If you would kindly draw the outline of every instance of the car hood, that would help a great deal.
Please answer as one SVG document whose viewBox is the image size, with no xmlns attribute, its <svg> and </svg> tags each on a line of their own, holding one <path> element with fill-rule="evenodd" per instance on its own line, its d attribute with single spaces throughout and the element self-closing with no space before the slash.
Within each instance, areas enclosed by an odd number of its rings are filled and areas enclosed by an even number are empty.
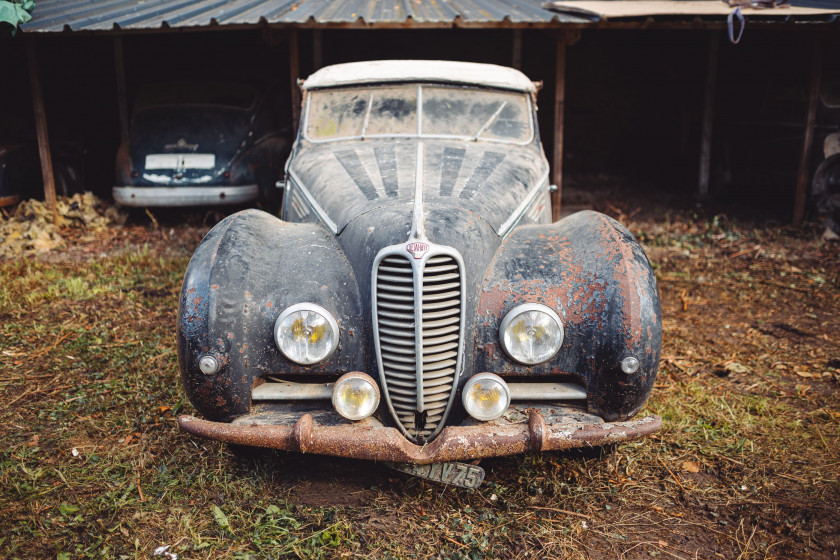
<svg viewBox="0 0 840 560">
<path fill-rule="evenodd" d="M 187 153 L 214 154 L 217 174 L 230 166 L 231 161 L 243 147 L 243 143 L 248 137 L 251 115 L 248 111 L 219 107 L 152 107 L 136 112 L 133 118 L 130 142 L 130 154 L 133 167 L 141 172 L 145 170 L 145 158 L 148 154 Z"/>
<path fill-rule="evenodd" d="M 295 155 L 289 173 L 293 181 L 306 190 L 320 207 L 336 233 L 341 233 L 348 224 L 363 214 L 386 208 L 411 215 L 417 189 L 417 177 L 422 177 L 423 204 L 426 209 L 452 207 L 485 220 L 498 235 L 504 235 L 514 220 L 524 201 L 547 180 L 548 166 L 538 145 L 519 146 L 497 143 L 409 139 L 399 140 L 390 139 L 304 144 Z M 422 143 L 422 165 L 418 166 L 418 143 Z"/>
</svg>

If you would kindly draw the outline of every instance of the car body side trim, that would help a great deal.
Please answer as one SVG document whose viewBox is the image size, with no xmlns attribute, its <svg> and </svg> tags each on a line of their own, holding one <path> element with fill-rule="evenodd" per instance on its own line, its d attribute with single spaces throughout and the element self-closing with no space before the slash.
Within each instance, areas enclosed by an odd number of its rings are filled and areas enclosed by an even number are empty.
<svg viewBox="0 0 840 560">
<path fill-rule="evenodd" d="M 330 217 L 325 210 L 321 207 L 296 173 L 289 167 L 288 173 L 293 182 L 305 199 L 307 203 L 322 223 L 336 236 L 339 232 L 338 226 Z"/>
</svg>

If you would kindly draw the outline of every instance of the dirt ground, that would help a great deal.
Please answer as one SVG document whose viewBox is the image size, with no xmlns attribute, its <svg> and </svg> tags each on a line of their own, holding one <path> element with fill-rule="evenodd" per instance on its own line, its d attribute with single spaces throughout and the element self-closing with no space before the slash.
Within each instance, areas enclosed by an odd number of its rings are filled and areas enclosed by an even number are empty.
<svg viewBox="0 0 840 560">
<path fill-rule="evenodd" d="M 822 241 L 818 225 L 797 229 L 653 196 L 590 189 L 584 181 L 567 195 L 570 206 L 593 207 L 621 220 L 642 242 L 656 270 L 663 305 L 664 333 L 659 378 L 645 411 L 663 417 L 664 429 L 648 439 L 623 445 L 606 455 L 551 454 L 484 461 L 486 481 L 476 492 L 439 486 L 366 462 L 278 453 L 238 462 L 223 445 L 179 434 L 174 417 L 194 412 L 179 388 L 173 331 L 180 281 L 192 250 L 215 218 L 196 214 L 185 227 L 172 218 L 136 219 L 89 234 L 61 230 L 63 245 L 40 255 L 0 261 L 0 509 L 0 556 L 12 558 L 221 558 L 700 558 L 837 558 L 840 553 L 840 306 L 840 243 Z"/>
</svg>

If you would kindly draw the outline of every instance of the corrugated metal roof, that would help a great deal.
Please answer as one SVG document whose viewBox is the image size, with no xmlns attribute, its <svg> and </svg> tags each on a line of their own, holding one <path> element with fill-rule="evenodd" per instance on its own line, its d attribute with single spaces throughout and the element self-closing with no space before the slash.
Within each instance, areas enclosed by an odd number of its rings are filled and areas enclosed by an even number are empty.
<svg viewBox="0 0 840 560">
<path fill-rule="evenodd" d="M 398 26 L 449 27 L 454 25 L 473 26 L 507 26 L 586 22 L 591 20 L 583 17 L 549 11 L 541 6 L 542 0 L 142 0 L 105 0 L 93 2 L 89 0 L 37 0 L 30 22 L 21 27 L 24 32 L 36 32 L 142 30 L 212 26 L 241 26 L 270 24 L 319 26 L 336 25 L 364 25 L 376 27 Z"/>
</svg>

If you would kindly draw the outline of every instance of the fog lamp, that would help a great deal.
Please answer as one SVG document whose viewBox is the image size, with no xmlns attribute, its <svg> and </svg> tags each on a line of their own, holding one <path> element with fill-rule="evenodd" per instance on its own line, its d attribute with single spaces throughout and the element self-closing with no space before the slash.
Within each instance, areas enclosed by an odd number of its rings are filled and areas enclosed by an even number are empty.
<svg viewBox="0 0 840 560">
<path fill-rule="evenodd" d="M 300 303 L 289 307 L 281 313 L 275 323 L 274 333 L 277 346 L 288 359 L 301 365 L 310 365 L 326 359 L 337 348 L 339 333 L 337 322 L 330 312 L 321 306 L 310 303 Z"/>
<path fill-rule="evenodd" d="M 480 373 L 470 378 L 463 389 L 462 398 L 465 409 L 470 416 L 481 421 L 488 421 L 499 417 L 506 411 L 510 403 L 510 391 L 504 380 L 492 373 Z"/>
<path fill-rule="evenodd" d="M 380 391 L 375 381 L 369 376 L 360 372 L 349 372 L 338 379 L 334 386 L 331 400 L 336 411 L 344 418 L 354 421 L 361 420 L 370 416 L 376 411 L 380 400 Z"/>
<path fill-rule="evenodd" d="M 518 306 L 509 312 L 502 321 L 500 327 L 500 341 L 503 348 L 508 355 L 517 362 L 528 365 L 534 365 L 547 361 L 555 355 L 563 342 L 564 332 L 562 321 L 555 311 L 545 305 L 529 303 Z"/>
</svg>

